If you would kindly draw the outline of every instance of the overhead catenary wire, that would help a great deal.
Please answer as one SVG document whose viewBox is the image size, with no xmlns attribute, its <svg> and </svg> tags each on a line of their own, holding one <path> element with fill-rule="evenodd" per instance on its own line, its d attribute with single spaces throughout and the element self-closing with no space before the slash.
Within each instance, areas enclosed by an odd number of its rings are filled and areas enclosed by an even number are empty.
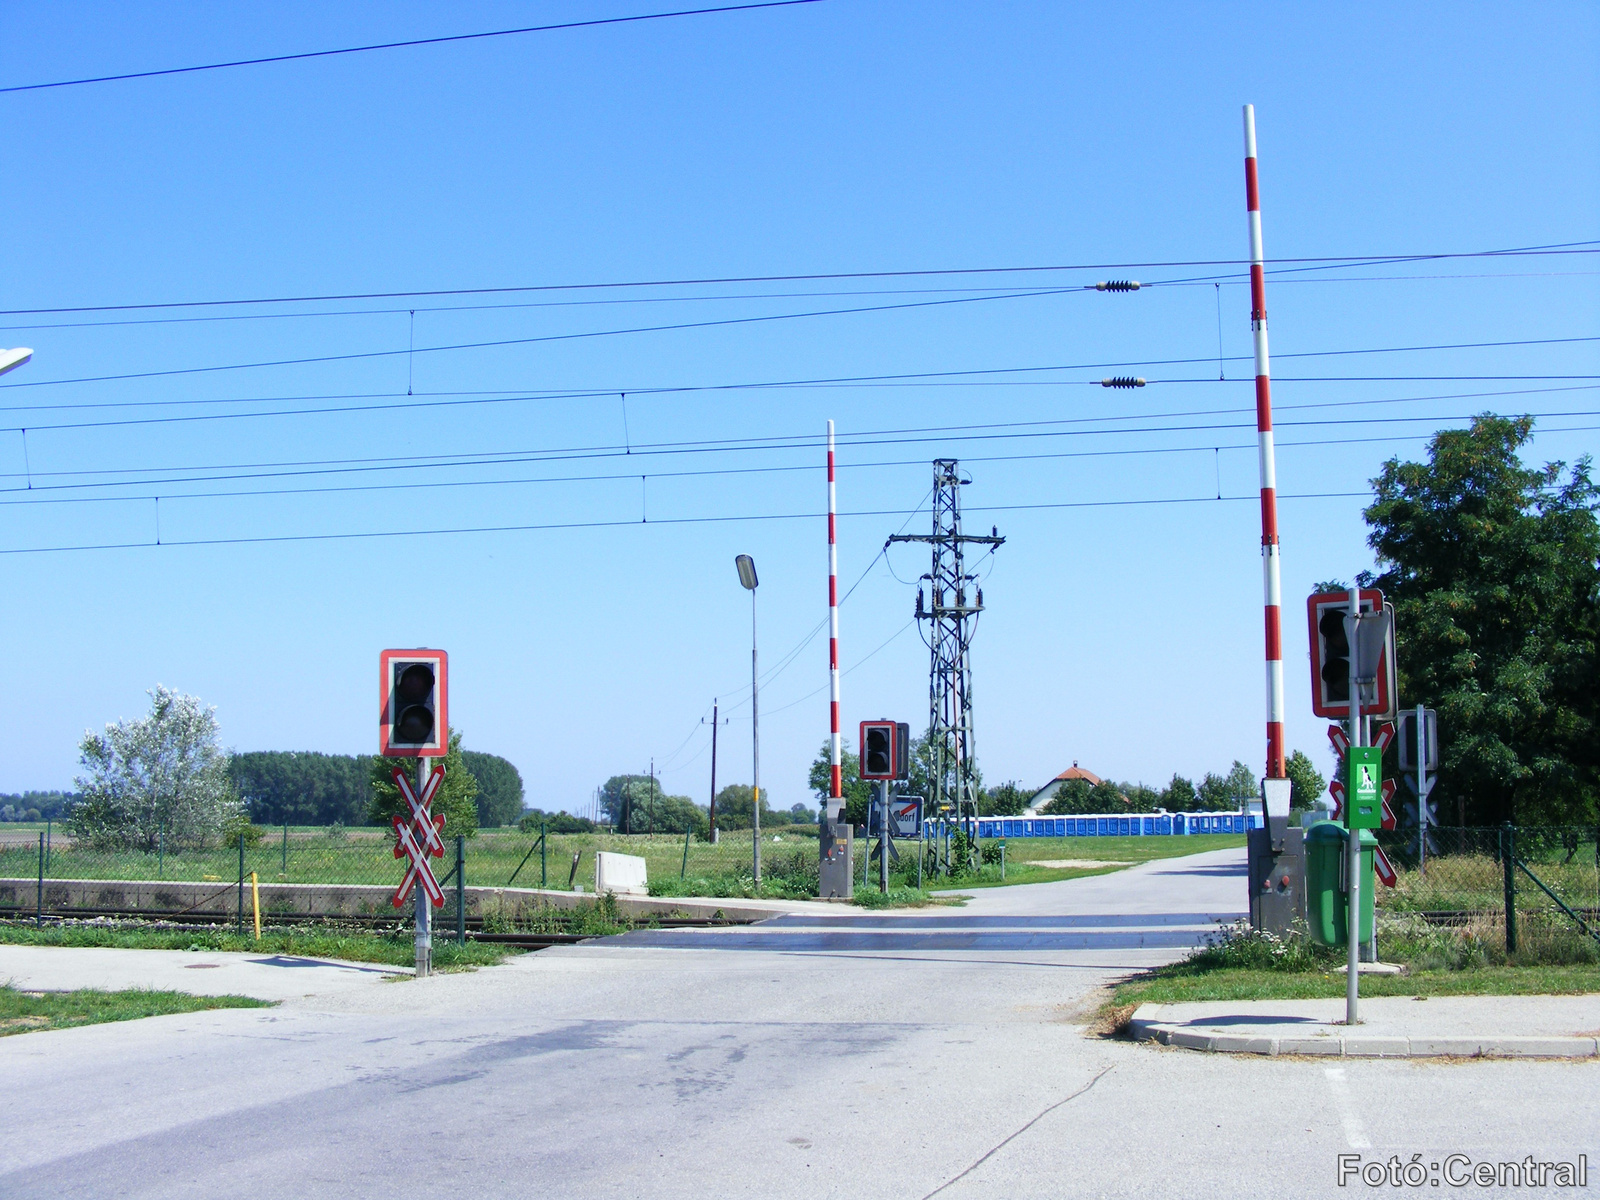
<svg viewBox="0 0 1600 1200">
<path fill-rule="evenodd" d="M 175 468 L 141 468 L 29 473 L 30 489 L 42 492 L 259 479 L 414 471 L 651 456 L 806 449 L 804 440 L 774 445 L 757 441 L 741 443 L 695 443 L 648 447 L 610 447 L 579 451 L 540 451 L 474 456 L 445 456 L 414 461 L 396 461 L 391 458 L 313 461 L 214 468 L 233 473 L 181 476 L 170 474 Z M 1205 410 L 1192 414 L 1160 414 L 1145 418 L 1125 416 L 929 428 L 890 431 L 894 436 L 861 436 L 843 443 L 852 446 L 884 446 L 926 443 L 1171 433 L 1212 433 L 1248 428 L 1248 422 L 1126 427 L 1104 429 L 1058 428 L 1102 423 L 1111 420 L 1171 419 L 1188 415 L 1233 415 L 1247 410 Z M 761 473 L 766 471 L 815 469 L 800 465 L 789 467 L 712 468 L 655 472 L 657 478 Z M 1471 421 L 1470 414 L 1386 416 L 1364 418 L 1364 425 Z M 628 472 L 585 476 L 561 476 L 504 482 L 585 482 L 649 477 Z M 42 484 L 32 480 L 85 475 L 138 474 L 145 478 L 84 480 L 76 483 Z M 1284 428 L 1344 425 L 1344 418 L 1279 422 Z M 1537 419 L 1595 416 L 1591 410 L 1564 410 L 1527 414 Z M 1163 451 L 1212 449 L 1210 442 L 1198 446 L 1158 448 Z M 1067 454 L 1011 457 L 1072 457 Z M 406 485 L 376 485 L 371 491 Z M 896 461 L 873 465 L 907 465 Z M 1281 406 L 1283 410 L 1313 406 Z M 1087 452 L 1109 455 L 1118 451 Z M 985 461 L 1008 461 L 994 456 Z M 459 481 L 462 487 L 474 481 Z"/>
<path fill-rule="evenodd" d="M 743 4 L 640 14 L 412 39 L 258 57 L 218 61 L 210 63 L 0 87 L 0 94 L 18 93 L 157 78 L 384 51 L 478 41 L 532 34 L 631 24 L 676 18 L 782 8 L 816 3 L 820 0 L 756 0 Z"/>
<path fill-rule="evenodd" d="M 664 278 L 641 280 L 312 294 L 278 296 L 0 309 L 0 317 L 85 312 L 116 312 L 167 309 L 412 299 L 433 297 L 615 289 L 813 282 L 836 280 L 922 278 L 948 276 L 1000 275 L 1177 267 L 1227 266 L 1248 269 L 1249 259 L 1208 259 L 1200 260 L 1155 260 L 835 272 L 820 272 L 764 275 Z M 1289 257 L 1273 259 L 1274 264 L 1371 265 L 1464 259 L 1579 255 L 1600 252 L 1600 239 L 1473 251 Z M 1279 265 L 1269 271 L 1295 269 Z"/>
</svg>

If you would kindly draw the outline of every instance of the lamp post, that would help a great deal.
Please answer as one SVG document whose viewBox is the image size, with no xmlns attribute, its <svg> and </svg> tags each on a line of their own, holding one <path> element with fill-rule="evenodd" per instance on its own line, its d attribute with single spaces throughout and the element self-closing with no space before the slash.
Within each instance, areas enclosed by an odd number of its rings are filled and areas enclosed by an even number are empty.
<svg viewBox="0 0 1600 1200">
<path fill-rule="evenodd" d="M 760 798 L 759 783 L 758 663 L 756 629 L 756 590 L 759 582 L 752 556 L 741 554 L 736 557 L 736 566 L 741 585 L 750 592 L 752 607 L 752 767 L 753 873 L 755 885 L 759 888 L 761 880 L 761 845 L 759 811 Z"/>
</svg>

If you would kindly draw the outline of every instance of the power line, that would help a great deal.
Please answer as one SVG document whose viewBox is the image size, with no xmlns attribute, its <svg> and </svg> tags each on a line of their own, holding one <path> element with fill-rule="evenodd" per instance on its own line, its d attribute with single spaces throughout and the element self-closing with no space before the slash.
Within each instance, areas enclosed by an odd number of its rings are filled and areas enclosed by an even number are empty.
<svg viewBox="0 0 1600 1200">
<path fill-rule="evenodd" d="M 329 395 L 277 396 L 206 399 L 177 399 L 80 402 L 56 405 L 0 407 L 0 412 L 32 412 L 111 408 L 138 408 L 243 403 L 272 403 L 325 399 L 371 399 L 398 398 L 402 393 L 394 392 Z M 1279 354 L 1279 359 L 1517 347 L 1598 342 L 1600 336 L 1561 337 L 1322 350 Z M 563 393 L 518 395 L 518 389 L 505 389 L 480 392 L 433 392 L 420 395 L 445 397 L 480 396 L 502 399 L 547 399 L 609 397 L 620 393 L 653 394 L 709 389 L 707 385 L 672 388 L 631 385 L 584 388 Z M 1190 364 L 1214 361 L 1211 357 L 1069 364 L 1047 366 L 976 369 L 953 374 L 990 374 L 1085 369 L 1108 369 Z M 923 379 L 925 375 L 901 374 L 828 379 L 709 385 L 710 389 L 756 388 L 806 386 L 821 382 L 842 382 L 858 385 L 868 382 Z M 1249 355 L 1224 356 L 1222 361 L 1252 361 Z M 937 372 L 935 376 L 945 376 L 953 372 Z M 1076 383 L 1094 383 L 1099 381 L 1065 381 Z M 291 410 L 295 412 L 313 412 L 321 410 Z"/>
<path fill-rule="evenodd" d="M 594 338 L 722 327 L 831 316 L 854 315 L 1079 293 L 1077 288 L 1059 288 L 997 295 L 985 295 L 793 313 L 769 314 L 606 330 L 596 330 L 399 349 L 353 352 L 340 354 L 123 373 L 99 376 L 23 382 L 8 385 L 14 387 L 40 387 L 172 377 L 240 370 L 369 360 L 411 355 L 509 347 Z"/>
<path fill-rule="evenodd" d="M 618 447 L 614 445 L 466 454 L 424 456 L 398 461 L 389 456 L 353 459 L 297 460 L 247 464 L 29 472 L 30 490 L 45 491 L 293 477 L 587 461 L 599 459 L 738 452 L 814 450 L 817 436 L 796 434 L 743 439 L 719 439 Z M 846 447 L 876 447 L 930 442 L 1176 433 L 1213 433 L 1248 427 L 1249 423 L 1083 428 L 1113 421 L 1146 421 L 1243 414 L 1252 410 L 1233 408 L 1011 422 L 869 430 L 846 436 L 839 444 Z M 1470 394 L 1453 396 L 1393 398 L 1384 400 L 1280 406 L 1283 411 L 1501 395 L 1506 393 Z M 111 474 L 139 474 L 148 478 L 31 485 L 32 480 Z M 1467 421 L 1470 415 L 1366 418 L 1365 424 Z M 1344 424 L 1344 418 L 1332 417 L 1320 420 L 1279 421 L 1279 428 Z M 734 469 L 653 473 L 658 478 L 679 475 L 740 473 Z M 590 477 L 557 477 L 549 481 L 603 478 L 640 479 L 640 472 Z M 1540 419 L 1594 415 L 1571 410 L 1531 414 Z M 172 471 L 230 472 L 174 478 Z M 1526 391 L 1565 390 L 1596 390 L 1591 386 L 1569 389 L 1530 389 Z"/>
<path fill-rule="evenodd" d="M 550 532 L 637 527 L 638 520 L 613 520 L 609 521 L 563 522 L 438 528 L 342 532 L 191 539 L 134 542 L 0 549 L 0 555 L 157 548 L 170 548 L 366 540 L 409 537 L 454 536 L 489 533 Z M 975 513 L 1150 506 L 1228 502 L 1257 503 L 1259 495 L 1214 497 L 1210 496 L 1154 498 L 985 506 L 968 510 Z M 807 512 L 664 518 L 649 521 L 650 525 L 691 525 L 823 519 L 826 513 Z M 1279 500 L 1304 500 L 1361 497 L 1371 494 L 1365 491 L 1281 494 Z M 883 517 L 921 515 L 915 510 L 863 510 L 839 513 L 841 517 Z"/>
<path fill-rule="evenodd" d="M 972 286 L 960 287 L 937 287 L 729 293 L 627 297 L 433 306 L 320 310 L 301 312 L 234 313 L 198 316 L 152 317 L 97 321 L 66 321 L 4 325 L 13 332 L 63 329 L 93 329 L 268 320 L 282 321 L 342 317 L 383 317 L 422 312 L 429 315 L 578 307 L 800 299 L 985 292 L 998 293 L 1020 292 L 1028 289 Z M 1491 272 L 1451 274 L 1277 278 L 1278 272 L 1266 272 L 1279 284 L 1308 283 L 1422 282 L 1466 280 L 1593 277 L 1599 271 Z M 1142 283 L 1141 287 L 1246 286 L 1249 278 L 1241 272 L 1207 279 Z"/>
<path fill-rule="evenodd" d="M 1159 267 L 1250 266 L 1248 259 L 1137 261 L 960 268 L 936 268 L 750 276 L 695 277 L 643 280 L 351 293 L 308 294 L 288 296 L 2 309 L 0 316 L 139 311 L 171 309 L 405 299 L 473 295 L 498 295 L 540 292 L 825 281 L 1066 272 L 1071 271 L 1120 271 Z M 1283 257 L 1272 260 L 1276 264 L 1329 264 L 1331 268 L 1462 259 L 1587 254 L 1597 253 L 1600 239 L 1476 251 L 1373 255 Z M 1269 274 L 1292 269 L 1276 265 Z M 1163 286 L 1188 280 L 1164 281 Z"/>
<path fill-rule="evenodd" d="M 991 386 L 1008 381 L 976 379 L 972 376 L 1183 365 L 1217 361 L 1210 357 L 1048 365 L 709 385 L 587 388 L 563 392 L 425 393 L 450 399 L 417 399 L 409 393 L 355 393 L 345 398 L 394 398 L 389 404 L 363 404 L 161 417 L 131 417 L 105 421 L 63 422 L 51 425 L 29 424 L 27 428 L 39 431 L 369 412 L 611 397 L 623 392 L 634 395 L 683 395 L 704 392 L 833 386 L 883 386 L 901 381 L 926 385 L 956 377 L 967 379 L 970 386 Z M 1285 359 L 1600 342 L 1600 336 L 1575 337 L 1294 352 L 1277 356 Z M 1279 382 L 1366 382 L 1512 380 L 1566 380 L 1600 378 L 1595 375 L 1516 374 L 1510 375 L 1456 375 L 1279 377 Z M 0 412 L 34 413 L 92 408 L 138 408 L 280 402 L 275 396 L 206 400 L 191 399 L 0 407 Z M 1208 377 L 1152 379 L 1153 384 L 1219 383 Z M 1043 381 L 1056 386 L 1103 386 L 1098 379 Z M 1227 356 L 1226 361 L 1246 361 L 1249 356 Z M 12 426 L 0 432 L 19 431 L 23 426 Z"/>
<path fill-rule="evenodd" d="M 598 19 L 407 40 L 194 65 L 3 87 L 0 93 L 17 93 L 169 76 L 389 50 L 482 40 L 528 34 L 627 24 L 691 16 L 739 12 L 816 3 L 820 0 L 765 0 L 756 3 Z"/>
</svg>

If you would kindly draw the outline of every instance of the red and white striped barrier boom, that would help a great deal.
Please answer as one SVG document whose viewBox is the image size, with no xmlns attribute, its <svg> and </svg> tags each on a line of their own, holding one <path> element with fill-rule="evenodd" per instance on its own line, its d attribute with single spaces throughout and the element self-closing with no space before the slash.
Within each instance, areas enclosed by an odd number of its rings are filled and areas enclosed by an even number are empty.
<svg viewBox="0 0 1600 1200">
<path fill-rule="evenodd" d="M 840 717 L 840 681 L 838 651 L 838 606 L 836 528 L 836 496 L 834 422 L 829 419 L 827 426 L 828 556 L 830 710 L 830 809 L 835 809 L 842 796 Z M 826 813 L 829 820 L 837 819 L 836 811 Z"/>
<path fill-rule="evenodd" d="M 1265 607 L 1267 778 L 1285 779 L 1283 666 L 1282 668 L 1280 553 L 1276 503 L 1275 457 L 1271 415 L 1270 378 L 1266 309 L 1264 297 L 1264 256 L 1260 214 L 1255 126 L 1253 104 L 1244 106 L 1245 164 L 1250 252 L 1251 321 L 1253 335 L 1260 478 Z"/>
</svg>

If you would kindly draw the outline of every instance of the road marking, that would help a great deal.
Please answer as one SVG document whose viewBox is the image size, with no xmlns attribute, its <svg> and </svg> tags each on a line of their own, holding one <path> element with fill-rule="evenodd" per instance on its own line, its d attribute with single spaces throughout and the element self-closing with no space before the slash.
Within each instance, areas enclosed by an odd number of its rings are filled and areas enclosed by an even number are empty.
<svg viewBox="0 0 1600 1200">
<path fill-rule="evenodd" d="M 1354 1112 L 1344 1068 L 1325 1068 L 1324 1072 L 1330 1087 L 1348 1145 L 1355 1150 L 1370 1149 L 1373 1144 L 1365 1134 L 1363 1125 Z"/>
</svg>

